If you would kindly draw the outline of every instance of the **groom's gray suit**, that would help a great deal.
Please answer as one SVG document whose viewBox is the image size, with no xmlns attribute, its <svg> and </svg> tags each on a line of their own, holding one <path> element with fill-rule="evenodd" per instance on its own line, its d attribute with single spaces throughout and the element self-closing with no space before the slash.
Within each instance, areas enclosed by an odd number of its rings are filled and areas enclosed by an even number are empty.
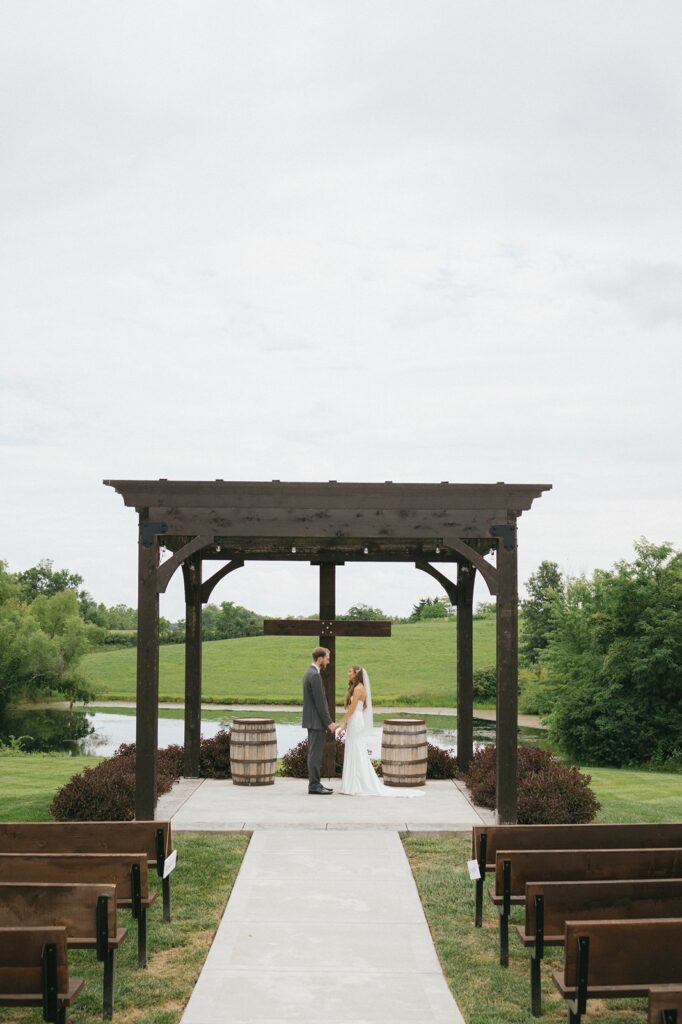
<svg viewBox="0 0 682 1024">
<path fill-rule="evenodd" d="M 321 787 L 321 768 L 326 732 L 332 721 L 320 672 L 315 664 L 310 664 L 303 677 L 303 695 L 302 726 L 308 730 L 308 767 L 309 791 Z"/>
</svg>

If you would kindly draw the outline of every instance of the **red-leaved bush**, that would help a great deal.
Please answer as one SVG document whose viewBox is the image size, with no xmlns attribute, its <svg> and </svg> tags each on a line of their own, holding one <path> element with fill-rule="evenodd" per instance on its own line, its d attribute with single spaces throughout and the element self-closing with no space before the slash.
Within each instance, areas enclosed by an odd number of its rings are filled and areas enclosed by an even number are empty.
<svg viewBox="0 0 682 1024">
<path fill-rule="evenodd" d="M 122 744 L 114 755 L 95 766 L 73 776 L 69 782 L 57 792 L 49 808 L 54 819 L 61 821 L 130 820 L 134 819 L 135 797 L 135 744 Z M 200 776 L 212 778 L 230 778 L 229 730 L 221 730 L 215 737 L 200 740 Z M 157 752 L 157 791 L 159 796 L 169 791 L 176 780 L 183 774 L 184 748 L 174 744 Z"/>
<path fill-rule="evenodd" d="M 438 747 L 429 743 L 427 747 L 427 779 L 450 779 L 459 776 L 459 771 L 454 751 Z M 304 739 L 283 756 L 279 775 L 297 778 L 307 778 L 308 774 L 307 762 L 308 748 L 308 740 Z M 344 741 L 336 738 L 336 774 L 340 776 L 342 772 L 345 752 Z M 377 761 L 372 761 L 378 776 L 382 775 L 381 763 Z"/>
<path fill-rule="evenodd" d="M 518 824 L 551 824 L 591 822 L 601 806 L 590 788 L 591 776 L 582 774 L 577 767 L 561 764 L 553 754 L 538 748 L 520 747 L 518 751 Z M 475 803 L 493 809 L 496 805 L 496 747 L 480 748 L 472 758 L 469 769 L 464 777 Z"/>
<path fill-rule="evenodd" d="M 292 748 L 282 757 L 281 764 L 278 774 L 282 776 L 297 778 L 308 778 L 307 760 L 308 754 L 308 739 L 306 738 Z M 344 741 L 337 737 L 335 741 L 335 771 L 338 776 L 342 773 L 345 749 Z"/>
</svg>

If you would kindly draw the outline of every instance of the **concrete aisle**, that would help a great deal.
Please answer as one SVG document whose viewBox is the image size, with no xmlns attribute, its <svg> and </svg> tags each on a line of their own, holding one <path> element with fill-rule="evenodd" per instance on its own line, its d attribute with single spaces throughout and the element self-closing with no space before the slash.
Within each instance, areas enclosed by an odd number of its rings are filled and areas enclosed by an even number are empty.
<svg viewBox="0 0 682 1024">
<path fill-rule="evenodd" d="M 288 831 L 255 831 L 210 952 L 180 1024 L 283 1024 L 290 1021 L 330 1024 L 463 1024 L 463 1019 L 442 974 L 405 853 L 396 831 L 331 831 L 304 829 Z"/>
</svg>

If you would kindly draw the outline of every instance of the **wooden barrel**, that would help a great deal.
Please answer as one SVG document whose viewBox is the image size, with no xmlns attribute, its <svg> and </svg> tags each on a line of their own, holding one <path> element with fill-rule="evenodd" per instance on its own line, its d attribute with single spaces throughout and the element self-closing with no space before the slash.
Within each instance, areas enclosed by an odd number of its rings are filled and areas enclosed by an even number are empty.
<svg viewBox="0 0 682 1024">
<path fill-rule="evenodd" d="M 427 740 L 425 719 L 385 719 L 383 727 L 381 755 L 383 780 L 387 786 L 406 787 L 422 786 L 426 783 L 427 760 Z"/>
<path fill-rule="evenodd" d="M 277 759 L 277 746 L 275 724 L 273 719 L 253 718 L 233 720 L 230 738 L 230 757 L 232 781 L 235 785 L 248 786 L 273 785 Z"/>
</svg>

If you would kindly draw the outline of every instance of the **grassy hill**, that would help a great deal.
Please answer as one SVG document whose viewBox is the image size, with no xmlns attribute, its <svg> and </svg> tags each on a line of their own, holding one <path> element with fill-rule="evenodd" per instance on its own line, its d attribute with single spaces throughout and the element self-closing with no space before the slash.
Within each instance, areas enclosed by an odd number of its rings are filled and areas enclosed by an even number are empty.
<svg viewBox="0 0 682 1024">
<path fill-rule="evenodd" d="M 337 643 L 337 696 L 345 693 L 346 671 L 351 663 L 362 663 L 371 675 L 374 703 L 454 706 L 456 642 L 456 624 L 452 621 L 427 622 L 394 625 L 391 638 L 338 638 Z M 203 700 L 217 703 L 300 703 L 300 681 L 314 643 L 314 638 L 278 637 L 261 636 L 203 643 Z M 125 648 L 91 653 L 83 658 L 80 668 L 98 700 L 135 700 L 136 649 Z M 184 645 L 167 645 L 160 648 L 160 700 L 184 701 Z M 490 618 L 474 621 L 474 668 L 495 664 L 495 619 Z"/>
</svg>

